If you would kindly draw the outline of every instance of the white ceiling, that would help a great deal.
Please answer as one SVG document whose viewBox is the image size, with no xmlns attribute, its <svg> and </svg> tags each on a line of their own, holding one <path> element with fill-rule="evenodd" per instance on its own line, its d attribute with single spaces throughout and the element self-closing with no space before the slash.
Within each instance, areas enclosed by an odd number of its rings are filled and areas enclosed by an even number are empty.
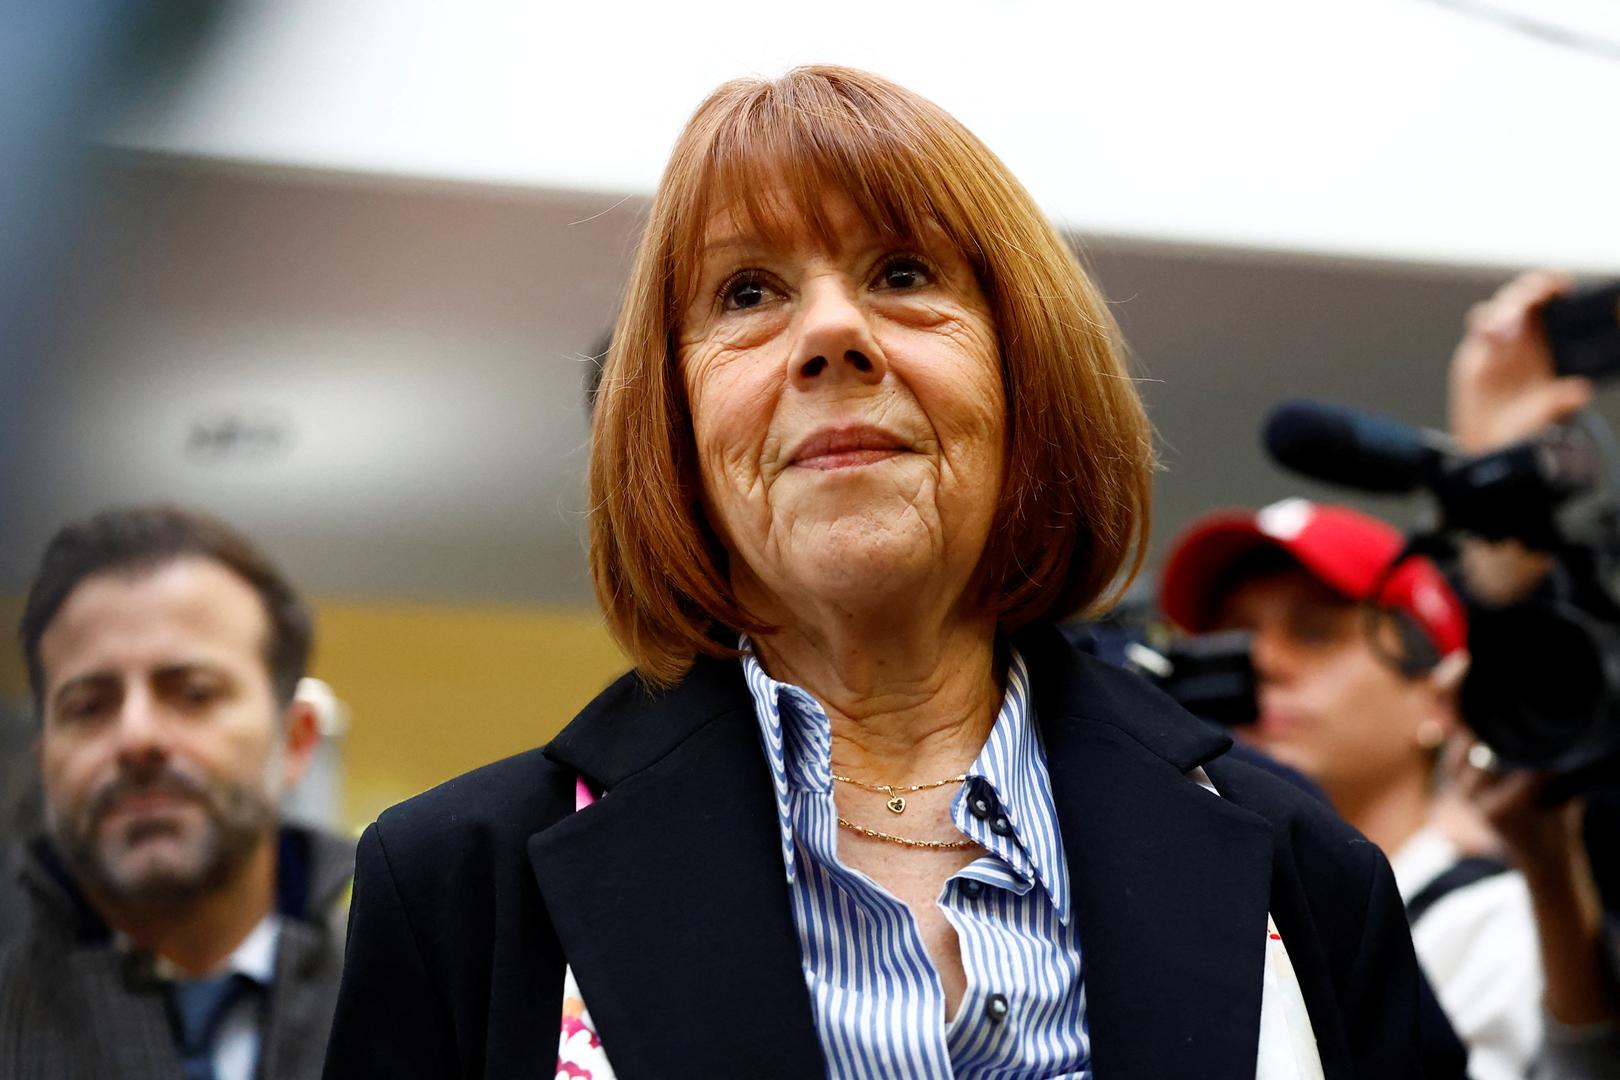
<svg viewBox="0 0 1620 1080">
<path fill-rule="evenodd" d="M 829 0 L 812 5 L 606 4 L 415 0 L 256 0 L 236 4 L 186 80 L 129 104 L 106 138 L 121 145 L 206 158 L 549 189 L 648 193 L 676 133 L 696 103 L 719 82 L 743 73 L 777 73 L 797 62 L 832 61 L 870 68 L 930 96 L 960 117 L 1002 155 L 1056 219 L 1083 233 L 1494 266 L 1551 263 L 1597 272 L 1620 271 L 1620 215 L 1613 200 L 1620 167 L 1612 104 L 1620 99 L 1620 5 L 1610 0 L 1058 0 L 940 1 L 924 6 Z M 1592 48 L 1568 45 L 1547 29 L 1589 38 Z"/>
</svg>

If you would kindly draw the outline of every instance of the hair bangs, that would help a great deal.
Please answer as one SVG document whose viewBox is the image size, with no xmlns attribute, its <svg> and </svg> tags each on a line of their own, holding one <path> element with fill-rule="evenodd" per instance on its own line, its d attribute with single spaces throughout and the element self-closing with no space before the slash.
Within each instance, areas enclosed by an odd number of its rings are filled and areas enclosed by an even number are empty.
<svg viewBox="0 0 1620 1080">
<path fill-rule="evenodd" d="M 676 308 L 692 296 L 709 231 L 719 215 L 730 215 L 736 228 L 778 246 L 807 231 L 824 247 L 834 248 L 838 237 L 826 211 L 828 194 L 842 194 L 873 231 L 900 244 L 921 245 L 925 237 L 942 233 L 980 273 L 979 245 L 972 236 L 961 204 L 941 173 L 938 133 L 925 117 L 904 115 L 893 102 L 876 99 L 847 83 L 823 79 L 796 79 L 791 75 L 777 83 L 740 82 L 716 95 L 709 115 L 694 126 L 690 173 L 684 177 L 681 220 L 674 231 L 672 298 Z"/>
</svg>

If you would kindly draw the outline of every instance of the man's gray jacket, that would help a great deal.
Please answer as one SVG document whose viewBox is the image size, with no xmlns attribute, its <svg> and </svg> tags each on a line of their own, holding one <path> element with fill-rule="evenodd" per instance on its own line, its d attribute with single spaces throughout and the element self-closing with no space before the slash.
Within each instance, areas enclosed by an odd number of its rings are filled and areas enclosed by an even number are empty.
<svg viewBox="0 0 1620 1080">
<path fill-rule="evenodd" d="M 163 984 L 153 976 L 151 959 L 116 948 L 105 925 L 86 904 L 48 845 L 39 839 L 23 853 L 19 877 L 31 911 L 20 935 L 0 943 L 0 1078 L 12 1080 L 182 1080 L 182 1070 L 174 1047 Z M 260 1045 L 258 1080 L 313 1080 L 319 1078 L 342 966 L 343 924 L 353 865 L 353 845 L 323 834 L 289 827 L 281 833 L 278 907 L 283 917 Z"/>
</svg>

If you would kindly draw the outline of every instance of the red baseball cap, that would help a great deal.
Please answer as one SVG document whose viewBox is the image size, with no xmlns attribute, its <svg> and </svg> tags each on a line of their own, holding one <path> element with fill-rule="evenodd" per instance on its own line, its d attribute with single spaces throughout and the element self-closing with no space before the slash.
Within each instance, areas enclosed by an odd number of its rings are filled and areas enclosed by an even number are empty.
<svg viewBox="0 0 1620 1080">
<path fill-rule="evenodd" d="M 1380 520 L 1344 506 L 1321 505 L 1296 497 L 1257 510 L 1220 511 L 1196 520 L 1176 539 L 1159 579 L 1159 605 L 1164 614 L 1183 629 L 1196 633 L 1211 630 L 1216 605 L 1233 582 L 1223 580 L 1236 561 L 1260 549 L 1282 550 L 1322 584 L 1353 601 L 1370 601 L 1383 582 L 1376 604 L 1411 616 L 1443 657 L 1467 646 L 1467 626 L 1464 606 L 1436 566 L 1426 557 L 1407 558 L 1385 582 L 1386 572 L 1405 547 L 1403 534 Z"/>
</svg>

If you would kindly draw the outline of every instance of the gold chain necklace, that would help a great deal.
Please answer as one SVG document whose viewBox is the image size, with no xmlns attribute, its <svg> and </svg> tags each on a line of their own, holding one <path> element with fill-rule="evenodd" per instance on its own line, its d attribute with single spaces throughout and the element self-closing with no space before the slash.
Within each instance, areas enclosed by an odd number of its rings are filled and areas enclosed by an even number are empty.
<svg viewBox="0 0 1620 1080">
<path fill-rule="evenodd" d="M 838 825 L 869 838 L 910 848 L 936 850 L 959 850 L 977 846 L 977 842 L 970 839 L 951 841 L 939 841 L 921 840 L 899 836 L 868 828 L 839 817 L 837 821 Z"/>
<path fill-rule="evenodd" d="M 849 784 L 876 793 L 888 796 L 886 807 L 896 815 L 903 814 L 908 804 L 903 795 L 942 787 L 955 783 L 964 783 L 968 775 L 964 773 L 937 781 L 907 786 L 876 784 L 837 774 L 830 774 L 834 781 Z"/>
</svg>

